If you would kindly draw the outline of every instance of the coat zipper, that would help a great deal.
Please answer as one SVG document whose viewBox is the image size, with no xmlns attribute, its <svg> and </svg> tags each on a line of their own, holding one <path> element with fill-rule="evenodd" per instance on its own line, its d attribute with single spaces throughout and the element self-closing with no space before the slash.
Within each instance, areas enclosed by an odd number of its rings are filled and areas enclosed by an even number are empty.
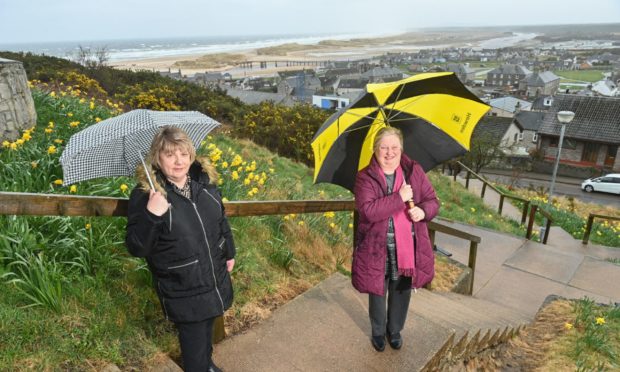
<svg viewBox="0 0 620 372">
<path fill-rule="evenodd" d="M 219 201 L 205 188 L 202 189 L 217 203 L 220 207 L 221 209 L 221 205 Z"/>
<path fill-rule="evenodd" d="M 225 312 L 224 304 L 220 293 L 217 284 L 217 280 L 215 275 L 215 271 L 211 254 L 210 245 L 209 245 L 207 236 L 206 231 L 204 227 L 204 224 L 201 218 L 196 205 L 193 201 L 190 200 L 193 206 L 200 223 L 203 233 L 205 241 L 207 245 L 208 250 L 208 254 L 212 270 L 212 274 L 213 276 L 215 289 L 221 304 L 223 312 L 224 310 Z"/>
</svg>

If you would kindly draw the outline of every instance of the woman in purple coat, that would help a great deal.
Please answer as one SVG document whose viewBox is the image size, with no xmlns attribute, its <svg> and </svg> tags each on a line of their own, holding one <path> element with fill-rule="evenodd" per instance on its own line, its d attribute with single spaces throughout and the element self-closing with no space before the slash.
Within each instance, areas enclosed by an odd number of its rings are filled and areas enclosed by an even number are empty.
<svg viewBox="0 0 620 372">
<path fill-rule="evenodd" d="M 434 190 L 420 165 L 403 154 L 403 138 L 399 128 L 385 127 L 378 131 L 374 141 L 374 154 L 369 165 L 358 173 L 354 191 L 359 220 L 355 241 L 352 269 L 352 284 L 360 293 L 369 293 L 369 313 L 372 331 L 371 345 L 378 351 L 384 351 L 386 337 L 392 349 L 400 349 L 402 345 L 401 331 L 406 320 L 412 288 L 419 288 L 430 282 L 434 276 L 434 255 L 426 224 L 438 214 L 439 203 Z"/>
</svg>

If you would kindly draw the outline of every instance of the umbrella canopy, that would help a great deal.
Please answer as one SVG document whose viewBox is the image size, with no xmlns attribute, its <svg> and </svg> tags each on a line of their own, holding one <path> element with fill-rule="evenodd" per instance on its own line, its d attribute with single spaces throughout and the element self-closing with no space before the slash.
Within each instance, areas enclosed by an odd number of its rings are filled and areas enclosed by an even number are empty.
<svg viewBox="0 0 620 372">
<path fill-rule="evenodd" d="M 458 79 L 454 73 L 424 73 L 391 83 L 368 84 L 365 93 L 347 107 L 331 116 L 321 127 L 314 136 L 312 144 L 315 160 L 315 168 L 314 177 L 315 183 L 326 182 L 336 184 L 353 191 L 356 173 L 369 164 L 373 153 L 373 141 L 378 130 L 386 126 L 398 127 L 403 133 L 405 154 L 420 163 L 426 172 L 440 163 L 465 153 L 469 149 L 471 134 L 479 120 L 490 108 L 466 88 Z"/>
<path fill-rule="evenodd" d="M 190 137 L 195 147 L 199 147 L 200 143 L 211 130 L 220 125 L 217 121 L 197 111 L 186 111 L 166 112 L 146 110 L 135 110 L 97 123 L 71 136 L 60 158 L 61 165 L 63 169 L 63 184 L 67 185 L 77 182 L 101 177 L 118 176 L 132 176 L 140 162 L 140 157 L 148 151 L 155 135 L 162 126 L 170 125 L 182 128 Z"/>
</svg>

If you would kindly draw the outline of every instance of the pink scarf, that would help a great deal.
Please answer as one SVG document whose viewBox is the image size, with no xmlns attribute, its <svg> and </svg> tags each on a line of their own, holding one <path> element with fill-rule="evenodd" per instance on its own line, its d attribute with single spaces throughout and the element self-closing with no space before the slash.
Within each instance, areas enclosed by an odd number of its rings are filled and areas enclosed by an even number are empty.
<svg viewBox="0 0 620 372">
<path fill-rule="evenodd" d="M 399 274 L 404 276 L 413 277 L 415 272 L 414 245 L 412 234 L 412 222 L 409 218 L 407 213 L 408 207 L 404 201 L 402 207 L 399 211 L 392 215 L 394 223 L 398 272 Z M 393 193 L 397 193 L 404 181 L 402 168 L 400 166 L 396 169 L 393 189 Z M 385 177 L 382 171 L 381 174 L 386 182 Z"/>
</svg>

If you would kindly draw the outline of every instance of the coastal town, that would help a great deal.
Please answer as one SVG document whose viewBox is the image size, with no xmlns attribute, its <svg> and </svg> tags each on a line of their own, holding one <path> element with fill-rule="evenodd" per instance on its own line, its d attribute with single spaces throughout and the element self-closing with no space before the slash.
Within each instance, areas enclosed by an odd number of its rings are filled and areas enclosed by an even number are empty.
<svg viewBox="0 0 620 372">
<path fill-rule="evenodd" d="M 163 76 L 193 83 L 211 89 L 219 89 L 249 105 L 269 101 L 287 106 L 306 103 L 328 110 L 343 109 L 365 91 L 366 84 L 391 82 L 424 72 L 452 72 L 479 98 L 490 105 L 491 109 L 477 127 L 474 137 L 489 135 L 495 146 L 500 147 L 514 165 L 527 160 L 554 160 L 558 145 L 558 122 L 556 116 L 544 114 L 562 110 L 579 111 L 578 123 L 569 128 L 570 137 L 561 154 L 562 172 L 567 175 L 585 177 L 620 169 L 619 149 L 620 135 L 607 135 L 602 133 L 615 133 L 618 122 L 608 118 L 617 117 L 620 98 L 620 56 L 600 47 L 601 43 L 592 42 L 585 49 L 548 47 L 544 48 L 509 47 L 498 49 L 466 48 L 457 47 L 424 49 L 416 52 L 388 52 L 377 56 L 352 60 L 287 60 L 283 57 L 271 60 L 240 62 L 227 69 L 184 74 L 182 69 L 158 71 Z M 549 173 L 549 162 L 542 161 L 536 170 Z"/>
</svg>

